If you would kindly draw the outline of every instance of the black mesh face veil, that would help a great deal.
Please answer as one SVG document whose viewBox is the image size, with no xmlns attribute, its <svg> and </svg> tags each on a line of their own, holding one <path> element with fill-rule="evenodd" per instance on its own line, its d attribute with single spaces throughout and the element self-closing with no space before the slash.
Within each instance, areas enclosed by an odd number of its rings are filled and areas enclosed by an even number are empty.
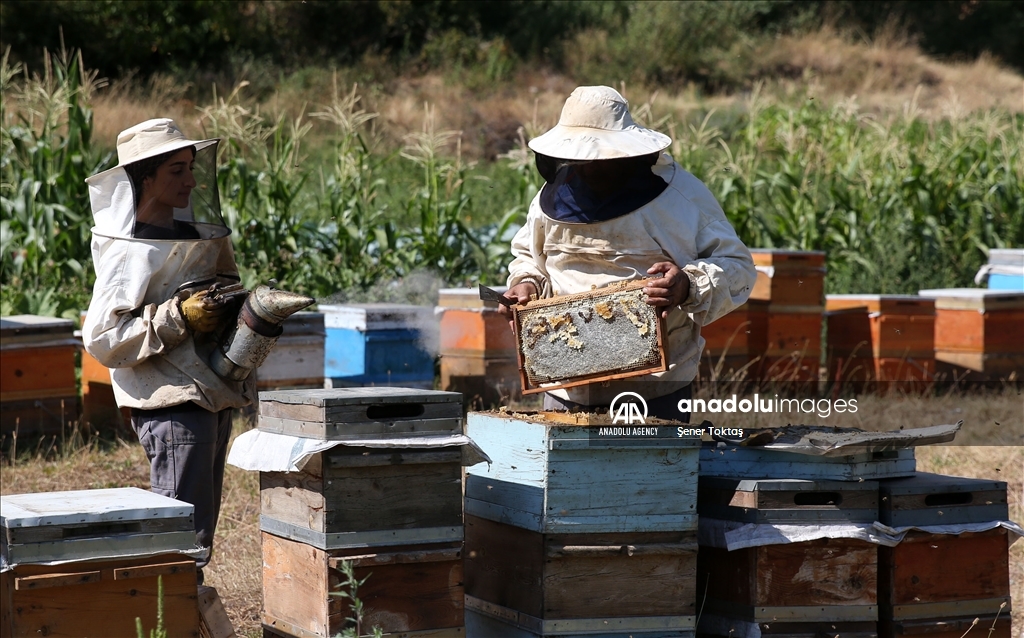
<svg viewBox="0 0 1024 638">
<path fill-rule="evenodd" d="M 142 239 L 211 239 L 225 236 L 230 233 L 221 217 L 216 169 L 217 141 L 199 147 L 189 146 L 126 165 L 124 169 L 130 180 L 133 198 L 132 237 Z M 169 219 L 164 211 L 165 206 L 171 211 Z M 190 158 L 188 153 L 182 154 L 183 149 L 195 154 Z M 161 175 L 168 177 L 162 181 Z"/>
</svg>

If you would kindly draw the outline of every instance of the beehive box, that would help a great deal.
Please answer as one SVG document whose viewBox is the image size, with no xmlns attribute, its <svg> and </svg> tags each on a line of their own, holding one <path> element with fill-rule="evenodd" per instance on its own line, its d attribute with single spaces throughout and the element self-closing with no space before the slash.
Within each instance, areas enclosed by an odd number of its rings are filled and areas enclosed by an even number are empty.
<svg viewBox="0 0 1024 638">
<path fill-rule="evenodd" d="M 672 628 L 692 631 L 696 609 L 696 531 L 631 533 L 545 534 L 473 516 L 466 516 L 466 606 L 481 614 L 510 620 L 522 630 L 532 630 L 537 636 L 600 630 L 632 631 L 644 636 L 646 630 Z M 601 623 L 610 620 L 617 621 L 610 626 Z"/>
<path fill-rule="evenodd" d="M 751 254 L 758 272 L 754 289 L 751 293 L 751 299 L 768 301 L 780 306 L 821 306 L 824 293 L 825 253 L 820 251 L 802 251 L 771 249 L 752 249 Z"/>
<path fill-rule="evenodd" d="M 358 597 L 364 605 L 363 628 L 380 627 L 385 635 L 422 636 L 441 638 L 465 638 L 462 542 L 419 544 L 372 549 L 362 548 L 325 550 L 263 532 L 262 537 L 263 565 L 263 624 L 268 634 L 306 638 L 328 638 L 338 635 L 352 615 L 347 599 L 333 594 L 340 591 L 342 561 L 348 561 L 353 565 L 357 579 L 367 579 L 358 589 Z"/>
<path fill-rule="evenodd" d="M 419 447 L 373 448 L 341 445 L 315 454 L 300 472 L 261 472 L 261 529 L 325 549 L 462 539 L 462 458 L 460 449 Z M 403 439 L 422 435 L 462 435 L 462 407 L 460 394 L 402 388 L 352 388 L 329 390 L 293 390 L 261 393 L 258 428 L 262 431 L 314 439 L 355 442 L 372 439 Z"/>
<path fill-rule="evenodd" d="M 3 562 L 11 567 L 0 575 L 0 631 L 5 636 L 135 636 L 135 617 L 140 617 L 148 628 L 156 626 L 158 578 L 162 578 L 166 628 L 171 636 L 199 636 L 195 559 L 187 554 L 196 550 L 192 505 L 134 488 L 111 489 L 0 496 L 0 516 Z"/>
<path fill-rule="evenodd" d="M 542 533 L 672 532 L 696 529 L 697 439 L 676 437 L 677 425 L 665 422 L 651 440 L 630 440 L 600 436 L 601 426 L 576 426 L 547 419 L 540 415 L 470 412 L 467 419 L 467 433 L 493 461 L 467 468 L 465 507 L 468 514 Z"/>
<path fill-rule="evenodd" d="M 461 392 L 469 403 L 479 408 L 502 404 L 521 395 L 521 387 L 515 337 L 507 318 L 498 313 L 498 303 L 479 299 L 478 289 L 443 289 L 439 291 L 439 309 L 442 313 L 440 327 L 440 386 L 441 390 Z M 502 287 L 496 290 L 502 292 L 506 289 Z"/>
<path fill-rule="evenodd" d="M 848 538 L 825 538 L 816 540 L 742 548 L 733 550 L 701 545 L 698 557 L 697 581 L 707 593 L 702 605 L 707 613 L 751 623 L 770 624 L 777 622 L 800 623 L 809 628 L 819 623 L 871 623 L 871 630 L 878 617 L 877 596 L 878 554 L 876 545 L 863 540 Z"/>
<path fill-rule="evenodd" d="M 913 296 L 883 295 L 828 295 L 827 301 L 829 380 L 858 382 L 869 381 L 931 381 L 934 374 L 934 300 Z"/>
<path fill-rule="evenodd" d="M 783 479 L 742 479 L 706 476 L 701 476 L 699 481 L 698 502 L 698 514 L 716 519 L 754 523 L 811 523 L 826 522 L 871 523 L 878 519 L 878 483 L 873 481 L 844 481 Z"/>
<path fill-rule="evenodd" d="M 0 433 L 10 438 L 17 428 L 19 436 L 56 434 L 60 432 L 63 426 L 78 419 L 78 395 L 75 376 L 75 353 L 82 343 L 73 337 L 73 323 L 69 320 L 29 315 L 18 315 L 0 318 L 0 417 Z"/>
<path fill-rule="evenodd" d="M 1019 335 L 1019 326 L 1024 324 L 1024 292 L 961 288 L 957 289 L 936 289 L 918 291 L 921 296 L 935 299 L 935 357 L 938 370 L 966 373 L 979 380 L 993 380 L 1006 377 L 1024 368 L 1024 342 Z"/>
<path fill-rule="evenodd" d="M 964 623 L 964 617 L 994 617 L 1003 602 L 1007 603 L 1000 613 L 1010 616 L 1008 534 L 1006 529 L 997 527 L 985 531 L 943 534 L 912 530 L 896 547 L 881 547 L 879 557 L 879 591 L 882 634 L 888 636 L 908 635 L 929 626 L 931 631 L 952 633 Z M 893 527 L 977 524 L 1007 520 L 1008 514 L 1006 482 L 920 473 L 912 477 L 881 481 L 880 522 Z M 996 626 L 1000 634 L 1009 635 L 1009 627 Z"/>
<path fill-rule="evenodd" d="M 990 249 L 988 263 L 991 271 L 988 275 L 988 289 L 996 290 L 1024 292 L 1024 249 Z"/>
<path fill-rule="evenodd" d="M 759 366 L 759 360 L 767 351 L 767 322 L 768 302 L 760 300 L 749 300 L 730 313 L 707 325 L 701 327 L 701 335 L 705 341 L 700 367 L 701 378 L 729 378 L 730 375 L 746 369 L 745 376 L 752 377 Z"/>
<path fill-rule="evenodd" d="M 818 379 L 821 350 L 821 331 L 823 316 L 823 306 L 794 306 L 771 303 L 767 309 L 766 346 L 758 374 L 760 379 L 785 382 L 806 381 L 814 381 Z"/>
<path fill-rule="evenodd" d="M 859 452 L 838 456 L 822 456 L 750 447 L 721 447 L 713 443 L 705 443 L 700 450 L 700 475 L 750 479 L 762 479 L 777 476 L 785 476 L 792 479 L 852 481 L 909 476 L 915 472 L 916 462 L 913 448 L 872 452 Z"/>
<path fill-rule="evenodd" d="M 593 291 L 530 302 L 527 306 L 513 306 L 513 314 L 524 394 L 659 372 L 667 369 L 667 359 L 663 339 L 663 322 L 655 308 L 646 304 L 646 296 L 643 291 L 645 281 L 634 281 Z"/>
<path fill-rule="evenodd" d="M 261 390 L 302 387 L 311 388 L 322 388 L 324 383 L 325 333 L 323 313 L 309 312 L 298 312 L 287 318 L 283 325 L 283 332 L 264 362 L 256 371 L 257 387 Z"/>
<path fill-rule="evenodd" d="M 326 332 L 324 374 L 326 387 L 372 386 L 376 385 L 421 388 L 428 389 L 433 387 L 438 324 L 433 308 L 398 304 L 368 303 L 370 304 L 320 305 L 319 310 L 323 312 Z"/>
<path fill-rule="evenodd" d="M 879 634 L 876 621 L 797 621 L 778 619 L 768 621 L 754 622 L 704 611 L 700 617 L 698 629 L 703 636 L 722 636 L 728 638 L 739 636 L 761 636 L 765 638 L 813 638 L 818 637 L 865 638 L 878 638 Z"/>
</svg>

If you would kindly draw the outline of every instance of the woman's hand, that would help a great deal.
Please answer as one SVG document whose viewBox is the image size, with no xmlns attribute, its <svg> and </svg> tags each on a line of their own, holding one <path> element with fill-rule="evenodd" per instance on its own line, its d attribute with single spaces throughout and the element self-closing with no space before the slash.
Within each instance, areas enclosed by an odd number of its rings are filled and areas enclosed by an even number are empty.
<svg viewBox="0 0 1024 638">
<path fill-rule="evenodd" d="M 664 307 L 661 316 L 666 318 L 671 307 L 678 306 L 689 296 L 690 282 L 689 278 L 678 266 L 671 262 L 658 262 L 648 269 L 648 274 L 664 273 L 661 278 L 648 280 L 644 288 L 648 304 L 657 307 Z"/>
</svg>

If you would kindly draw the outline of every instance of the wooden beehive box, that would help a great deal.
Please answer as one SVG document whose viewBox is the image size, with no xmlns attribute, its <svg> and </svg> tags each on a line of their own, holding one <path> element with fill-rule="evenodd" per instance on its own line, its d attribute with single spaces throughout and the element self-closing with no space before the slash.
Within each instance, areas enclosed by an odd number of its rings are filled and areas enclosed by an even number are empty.
<svg viewBox="0 0 1024 638">
<path fill-rule="evenodd" d="M 1007 487 L 1006 482 L 984 479 L 975 479 L 918 472 L 909 477 L 882 481 L 880 485 L 880 522 L 893 527 L 939 525 L 1008 520 Z"/>
<path fill-rule="evenodd" d="M 326 337 L 324 367 L 324 381 L 326 387 L 376 386 L 413 387 L 431 389 L 434 383 L 434 360 L 437 352 L 438 324 L 433 308 L 401 304 L 367 303 L 365 304 L 319 305 L 319 310 L 324 313 Z"/>
<path fill-rule="evenodd" d="M 701 328 L 701 335 L 705 340 L 701 363 L 701 377 L 721 378 L 730 372 L 735 372 L 747 368 L 747 376 L 752 377 L 759 364 L 759 358 L 767 351 L 768 301 L 751 299 L 723 317 Z"/>
<path fill-rule="evenodd" d="M 829 379 L 839 381 L 931 381 L 934 374 L 934 300 L 915 296 L 885 295 L 829 295 L 826 302 L 827 316 Z"/>
<path fill-rule="evenodd" d="M 751 294 L 752 299 L 768 301 L 775 305 L 808 306 L 821 306 L 824 293 L 825 253 L 820 251 L 801 251 L 774 249 L 752 249 L 751 254 L 758 272 L 754 289 Z"/>
<path fill-rule="evenodd" d="M 917 466 L 913 448 L 883 451 L 850 453 L 842 456 L 821 456 L 751 447 L 721 447 L 713 443 L 705 443 L 700 450 L 700 472 L 702 476 L 721 476 L 748 479 L 759 479 L 781 476 L 794 479 L 850 481 L 869 480 L 913 475 Z"/>
<path fill-rule="evenodd" d="M 19 436 L 59 433 L 64 425 L 78 420 L 78 395 L 75 376 L 75 353 L 82 343 L 73 336 L 73 324 L 70 320 L 30 315 L 18 315 L 0 318 L 0 424 L 0 433 L 8 437 L 17 429 Z"/>
<path fill-rule="evenodd" d="M 524 306 L 513 306 L 513 315 L 524 394 L 661 372 L 667 369 L 663 321 L 655 308 L 646 304 L 645 282 L 641 280 L 619 284 L 588 292 L 534 301 Z"/>
<path fill-rule="evenodd" d="M 696 609 L 696 536 L 694 531 L 629 533 L 547 534 L 467 515 L 466 528 L 465 573 L 468 635 L 490 636 L 511 635 L 593 635 L 674 636 L 693 631 Z"/>
<path fill-rule="evenodd" d="M 754 523 L 811 523 L 826 522 L 873 523 L 878 517 L 878 483 L 873 481 L 841 481 L 785 479 L 742 479 L 706 476 L 701 476 L 699 481 L 698 502 L 698 514 L 716 519 Z"/>
<path fill-rule="evenodd" d="M 1024 341 L 1020 337 L 1020 326 L 1024 324 L 1024 292 L 961 288 L 918 291 L 922 297 L 934 298 L 936 311 L 935 324 L 935 358 L 938 363 L 980 374 L 984 378 L 993 379 L 1005 377 L 1024 368 Z"/>
<path fill-rule="evenodd" d="M 197 550 L 191 505 L 135 488 L 109 489 L 0 496 L 0 518 L 3 562 L 9 567 L 0 578 L 0 632 L 5 636 L 135 636 L 135 618 L 140 617 L 147 628 L 156 626 L 158 577 L 163 580 L 165 621 L 170 636 L 199 636 L 195 559 L 186 553 Z"/>
<path fill-rule="evenodd" d="M 821 332 L 823 317 L 823 306 L 794 306 L 771 303 L 768 308 L 766 319 L 766 347 L 758 373 L 758 378 L 771 381 L 813 381 L 818 379 L 821 350 Z"/>
<path fill-rule="evenodd" d="M 283 325 L 283 331 L 267 358 L 256 372 L 257 386 L 260 390 L 297 387 L 322 388 L 324 380 L 324 347 L 325 341 L 324 314 L 315 312 L 298 312 L 287 318 Z"/>
<path fill-rule="evenodd" d="M 341 574 L 339 567 L 342 561 L 351 561 L 357 578 L 366 580 L 358 589 L 357 595 L 364 607 L 363 627 L 365 632 L 376 625 L 388 636 L 427 636 L 439 638 L 465 638 L 462 542 L 419 544 L 381 548 L 360 548 L 325 550 L 262 532 L 263 566 L 263 624 L 269 635 L 309 638 L 330 638 L 340 633 L 353 614 L 346 598 L 330 594 L 340 592 Z"/>
<path fill-rule="evenodd" d="M 880 632 L 886 636 L 910 635 L 928 627 L 930 632 L 951 633 L 963 625 L 964 631 L 974 617 L 988 618 L 982 628 L 987 629 L 1005 601 L 1001 614 L 1010 615 L 1008 530 L 997 527 L 986 531 L 958 534 L 943 534 L 912 530 L 896 547 L 880 547 L 879 563 Z M 1007 483 L 1000 481 L 918 473 L 912 477 L 880 481 L 880 522 L 893 527 L 955 525 L 1004 521 L 1008 518 Z M 997 626 L 998 634 L 1009 636 L 1009 627 Z"/>
<path fill-rule="evenodd" d="M 701 546 L 698 558 L 697 582 L 707 593 L 702 605 L 705 612 L 752 623 L 788 622 L 805 624 L 814 633 L 813 624 L 834 622 L 855 623 L 875 623 L 878 617 L 877 596 L 878 553 L 876 545 L 863 540 L 846 538 L 828 538 L 801 542 L 741 548 L 731 551 L 717 547 Z"/>
<path fill-rule="evenodd" d="M 439 309 L 442 313 L 440 325 L 440 389 L 462 393 L 468 405 L 483 408 L 498 405 L 521 396 L 521 384 L 515 337 L 507 318 L 498 313 L 498 303 L 480 299 L 478 289 L 459 289 L 439 290 Z M 505 288 L 500 286 L 497 291 L 504 292 Z"/>
<path fill-rule="evenodd" d="M 314 455 L 300 472 L 261 472 L 261 529 L 325 549 L 462 539 L 462 458 L 460 448 L 442 449 L 424 447 L 370 448 L 359 446 L 337 446 Z M 462 434 L 461 394 L 400 388 L 351 388 L 347 389 L 278 391 L 261 393 L 259 430 L 317 439 L 355 442 L 371 439 L 398 439 L 427 435 Z"/>
<path fill-rule="evenodd" d="M 431 434 L 457 434 L 462 432 L 462 418 L 461 395 L 456 393 L 404 388 L 377 387 L 313 390 L 283 390 L 260 393 L 258 428 L 263 431 L 324 440 L 353 440 L 386 436 L 405 436 Z"/>
<path fill-rule="evenodd" d="M 658 435 L 650 440 L 625 440 L 600 436 L 601 426 L 577 426 L 548 419 L 542 414 L 468 413 L 467 433 L 493 461 L 467 468 L 465 513 L 543 533 L 581 533 L 682 531 L 696 529 L 697 439 L 676 437 L 678 423 L 663 422 L 662 426 L 646 425 L 658 429 Z"/>
</svg>

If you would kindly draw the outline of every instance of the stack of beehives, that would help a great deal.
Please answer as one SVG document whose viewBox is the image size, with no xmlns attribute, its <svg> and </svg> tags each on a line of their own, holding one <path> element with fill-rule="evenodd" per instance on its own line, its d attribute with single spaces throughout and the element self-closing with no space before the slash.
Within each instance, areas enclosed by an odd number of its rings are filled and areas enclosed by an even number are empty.
<svg viewBox="0 0 1024 638">
<path fill-rule="evenodd" d="M 693 636 L 696 608 L 696 486 L 698 457 L 697 440 L 679 438 L 642 441 L 600 437 L 601 428 L 554 420 L 542 414 L 469 413 L 466 431 L 492 459 L 492 463 L 468 469 L 466 485 L 466 624 L 468 637 L 586 636 L 616 637 Z"/>
<path fill-rule="evenodd" d="M 719 636 L 756 635 L 791 636 L 805 635 L 902 636 L 922 633 L 943 638 L 959 637 L 977 616 L 995 626 L 995 635 L 1009 637 L 1009 619 L 996 623 L 996 614 L 1008 615 L 1008 530 L 1021 530 L 1007 520 L 1006 483 L 916 473 L 912 445 L 949 439 L 941 426 L 898 434 L 879 447 L 873 435 L 835 435 L 817 432 L 803 440 L 818 439 L 814 445 L 772 449 L 712 446 L 702 449 L 699 500 L 701 546 L 697 580 L 704 595 L 700 632 Z M 810 452 L 824 443 L 832 444 L 831 452 Z"/>
<path fill-rule="evenodd" d="M 14 435 L 49 435 L 61 432 L 61 428 L 78 419 L 78 401 L 75 377 L 75 353 L 81 342 L 73 338 L 73 323 L 69 320 L 30 315 L 19 315 L 0 318 L 0 416 L 0 432 L 7 437 Z"/>
<path fill-rule="evenodd" d="M 364 607 L 364 627 L 378 626 L 386 633 L 429 631 L 432 637 L 463 636 L 462 566 L 463 535 L 462 466 L 480 458 L 463 432 L 461 394 L 398 388 L 351 388 L 328 390 L 290 390 L 261 393 L 258 429 L 238 437 L 227 462 L 260 472 L 262 542 L 263 546 L 264 628 L 272 635 L 327 638 L 342 630 L 352 614 L 346 599 L 337 595 L 345 561 L 351 564 L 358 579 L 369 578 L 356 592 Z"/>
<path fill-rule="evenodd" d="M 825 253 L 818 251 L 800 251 L 769 249 L 753 249 L 751 253 L 758 271 L 757 280 L 748 302 L 728 315 L 702 328 L 701 334 L 706 341 L 702 363 L 702 378 L 730 377 L 739 371 L 748 379 L 788 382 L 817 381 L 821 346 L 825 266 Z"/>
<path fill-rule="evenodd" d="M 442 314 L 440 324 L 440 389 L 461 392 L 470 402 L 487 407 L 501 403 L 510 398 L 518 398 L 521 392 L 515 339 L 507 319 L 500 314 L 496 302 L 481 300 L 477 289 L 441 289 L 439 293 L 439 308 Z"/>
</svg>

